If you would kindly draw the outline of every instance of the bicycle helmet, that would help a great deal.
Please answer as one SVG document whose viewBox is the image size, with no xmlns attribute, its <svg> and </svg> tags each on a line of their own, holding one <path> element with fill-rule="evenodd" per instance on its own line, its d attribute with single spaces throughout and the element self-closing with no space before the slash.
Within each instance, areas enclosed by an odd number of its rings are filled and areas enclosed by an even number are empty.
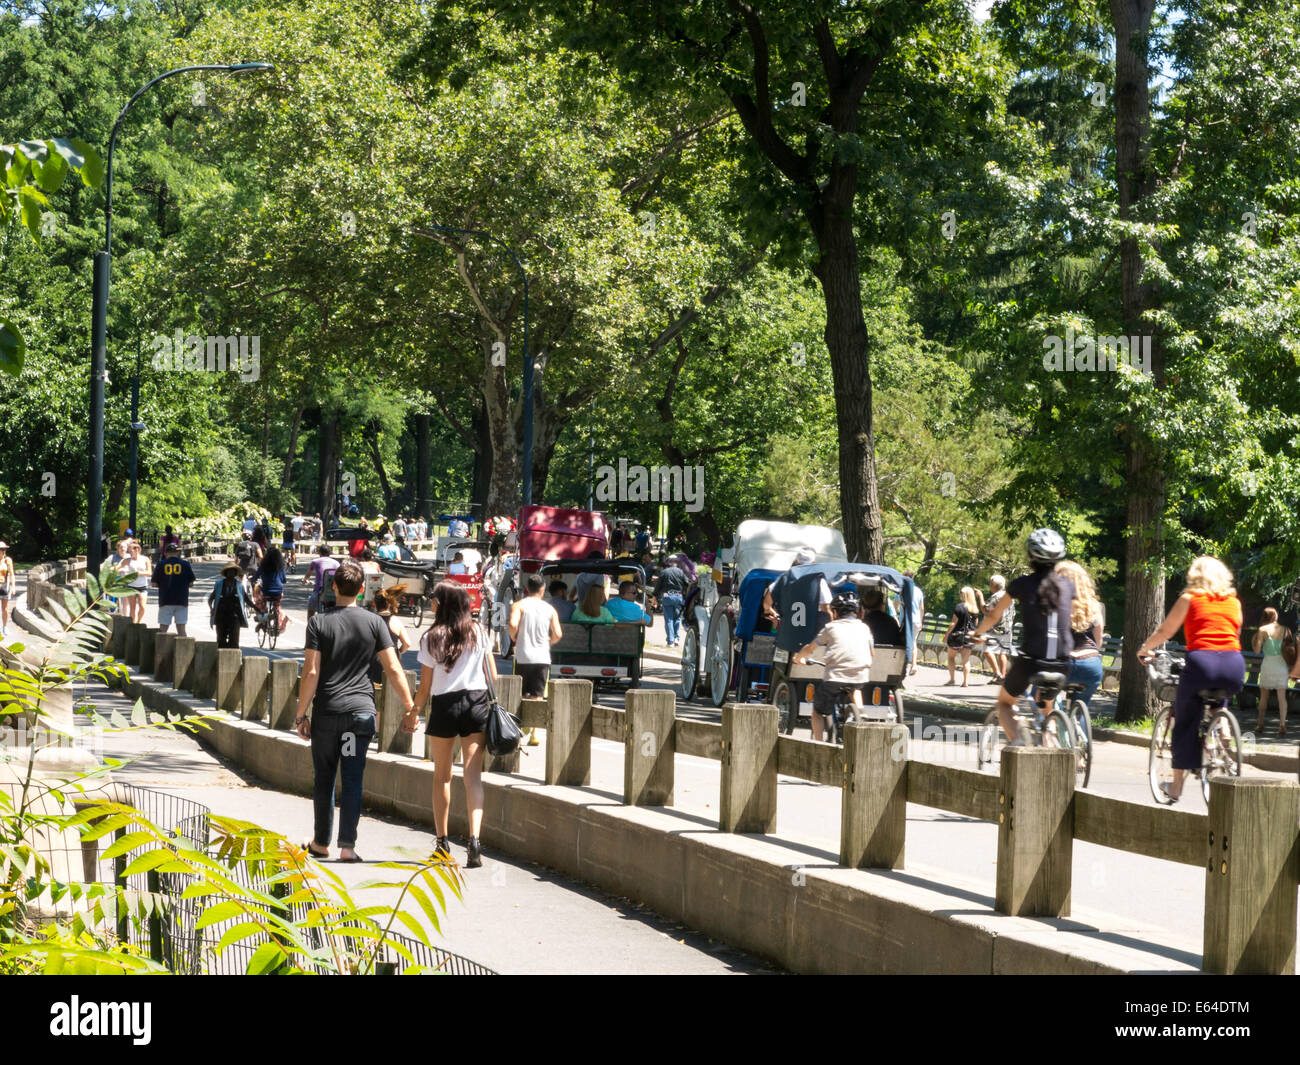
<svg viewBox="0 0 1300 1065">
<path fill-rule="evenodd" d="M 858 614 L 859 600 L 855 590 L 850 588 L 837 592 L 834 596 L 831 604 L 832 612 L 838 617 Z"/>
<path fill-rule="evenodd" d="M 1057 531 L 1049 528 L 1041 528 L 1034 531 L 1028 538 L 1027 547 L 1029 557 L 1033 562 L 1052 563 L 1059 561 L 1065 557 L 1066 551 L 1064 540 Z"/>
</svg>

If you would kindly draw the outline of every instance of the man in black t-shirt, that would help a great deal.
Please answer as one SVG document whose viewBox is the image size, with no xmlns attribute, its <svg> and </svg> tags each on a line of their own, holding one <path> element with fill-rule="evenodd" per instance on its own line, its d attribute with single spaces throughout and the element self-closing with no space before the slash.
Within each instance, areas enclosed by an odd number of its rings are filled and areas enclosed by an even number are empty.
<svg viewBox="0 0 1300 1065">
<path fill-rule="evenodd" d="M 180 543 L 169 543 L 166 549 L 164 558 L 155 565 L 150 582 L 159 587 L 158 610 L 159 632 L 167 632 L 173 620 L 176 624 L 178 636 L 185 637 L 188 613 L 189 590 L 196 577 L 189 561 L 180 557 Z"/>
<path fill-rule="evenodd" d="M 311 740 L 314 769 L 315 837 L 308 849 L 317 857 L 328 856 L 333 824 L 334 782 L 341 765 L 342 795 L 338 841 L 341 862 L 361 862 L 354 849 L 361 808 L 362 782 L 368 748 L 375 731 L 376 712 L 373 685 L 369 673 L 370 663 L 377 657 L 387 681 L 402 697 L 403 709 L 409 714 L 414 704 L 386 622 L 373 612 L 355 608 L 356 599 L 364 584 L 364 572 L 358 563 L 345 559 L 332 574 L 337 606 L 312 617 L 308 622 L 305 641 L 306 650 L 295 723 L 300 737 Z"/>
</svg>

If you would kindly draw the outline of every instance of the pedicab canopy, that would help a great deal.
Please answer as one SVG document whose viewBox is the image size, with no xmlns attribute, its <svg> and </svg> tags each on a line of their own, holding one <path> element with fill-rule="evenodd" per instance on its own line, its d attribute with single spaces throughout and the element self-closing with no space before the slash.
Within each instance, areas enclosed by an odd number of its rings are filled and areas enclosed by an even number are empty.
<svg viewBox="0 0 1300 1065">
<path fill-rule="evenodd" d="M 758 569 L 781 571 L 790 567 L 799 549 L 806 548 L 814 551 L 816 562 L 847 562 L 848 558 L 844 539 L 841 531 L 825 527 L 755 519 L 750 519 L 741 523 L 735 534 L 734 548 L 737 588 L 751 570 Z"/>
<path fill-rule="evenodd" d="M 860 563 L 832 562 L 793 567 L 778 575 L 772 587 L 773 603 L 781 619 L 776 641 L 778 648 L 793 653 L 815 638 L 821 626 L 819 599 L 820 582 L 824 577 L 833 595 L 846 584 L 881 586 L 886 592 L 899 594 L 901 604 L 899 623 L 903 633 L 903 646 L 910 648 L 913 640 L 912 605 L 915 585 L 912 580 L 891 568 Z M 745 589 L 742 584 L 741 594 L 743 615 L 745 603 Z M 761 604 L 762 591 L 757 593 Z M 802 611 L 795 608 L 802 603 Z"/>
<path fill-rule="evenodd" d="M 518 525 L 519 556 L 521 560 L 521 569 L 527 572 L 535 572 L 543 561 L 586 559 L 593 550 L 605 555 L 608 536 L 608 527 L 602 514 L 598 512 L 527 504 L 521 508 Z"/>
</svg>

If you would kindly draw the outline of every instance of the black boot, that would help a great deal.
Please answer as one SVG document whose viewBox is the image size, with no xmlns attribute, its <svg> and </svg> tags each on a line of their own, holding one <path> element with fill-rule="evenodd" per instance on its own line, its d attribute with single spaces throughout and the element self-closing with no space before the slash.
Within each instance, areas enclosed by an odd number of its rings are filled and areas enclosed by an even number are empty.
<svg viewBox="0 0 1300 1065">
<path fill-rule="evenodd" d="M 436 840 L 436 845 L 434 851 L 435 856 L 443 856 L 449 858 L 451 854 L 448 837 L 444 836 L 439 836 Z"/>
<path fill-rule="evenodd" d="M 481 842 L 477 836 L 471 836 L 468 841 L 467 852 L 466 868 L 477 868 L 482 866 L 482 853 Z"/>
</svg>

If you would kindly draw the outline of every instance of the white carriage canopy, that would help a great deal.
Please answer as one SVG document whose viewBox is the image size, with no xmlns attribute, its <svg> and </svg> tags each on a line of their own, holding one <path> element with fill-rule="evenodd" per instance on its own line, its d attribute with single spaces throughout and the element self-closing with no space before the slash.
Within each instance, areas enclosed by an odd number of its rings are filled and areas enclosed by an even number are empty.
<svg viewBox="0 0 1300 1065">
<path fill-rule="evenodd" d="M 737 586 L 751 569 L 785 570 L 790 567 L 798 550 L 805 547 L 815 552 L 815 563 L 848 561 L 844 538 L 839 530 L 819 526 L 753 519 L 741 523 L 736 532 L 734 552 Z"/>
</svg>

